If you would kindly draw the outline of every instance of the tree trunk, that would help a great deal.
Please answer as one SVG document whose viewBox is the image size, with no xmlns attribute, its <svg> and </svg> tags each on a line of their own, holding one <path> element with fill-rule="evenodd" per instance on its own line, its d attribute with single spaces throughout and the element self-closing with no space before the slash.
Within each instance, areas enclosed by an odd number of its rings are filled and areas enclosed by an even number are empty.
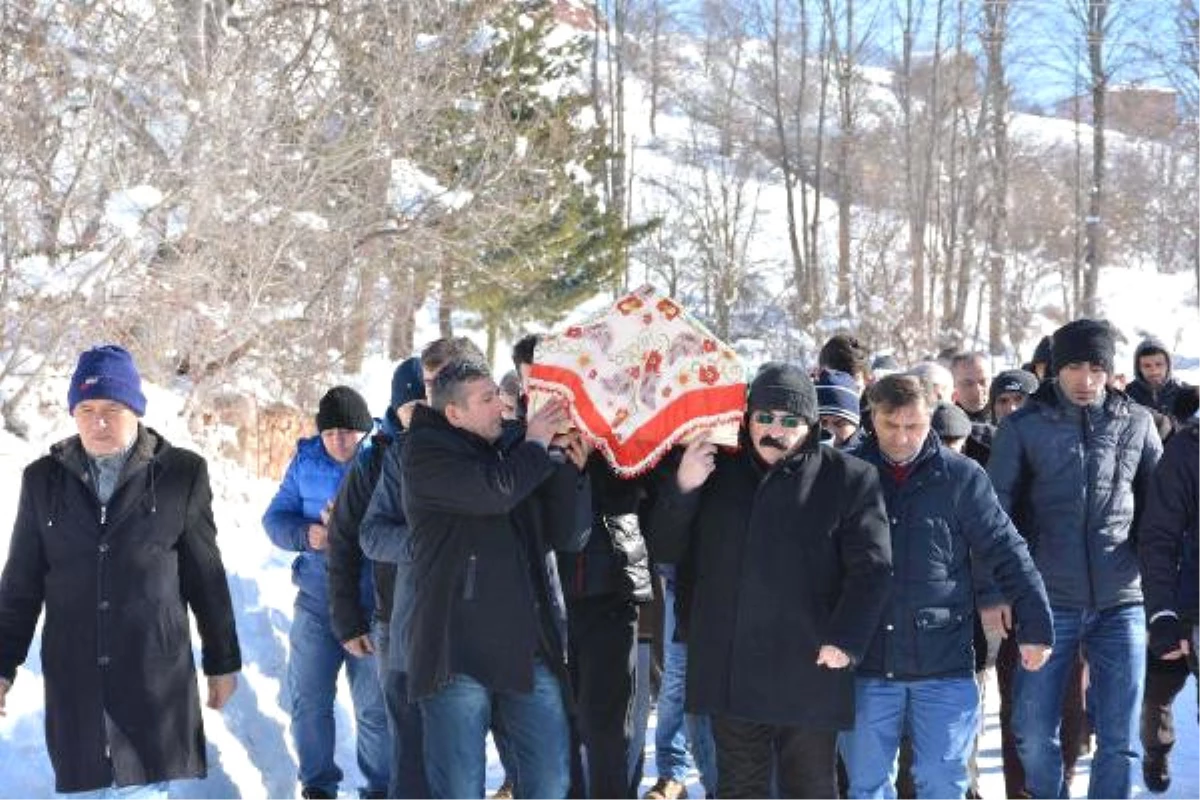
<svg viewBox="0 0 1200 800">
<path fill-rule="evenodd" d="M 792 262 L 793 284 L 796 293 L 794 323 L 800 329 L 808 323 L 804 313 L 804 289 L 808 284 L 804 260 L 797 228 L 803 226 L 803 219 L 798 227 L 795 193 L 798 178 L 793 163 L 790 143 L 785 124 L 781 56 L 782 12 L 780 0 L 774 0 L 770 45 L 772 53 L 772 114 L 779 151 L 779 160 L 785 192 L 786 216 L 788 239 Z M 801 116 L 800 110 L 803 106 L 804 70 L 802 65 L 797 116 Z M 803 53 L 800 61 L 803 66 Z"/>
<path fill-rule="evenodd" d="M 989 274 L 989 349 L 994 355 L 1003 352 L 1003 322 L 1006 317 L 1005 268 L 1008 227 L 1008 182 L 1009 148 L 1007 123 L 1008 97 L 1004 79 L 1004 48 L 1007 37 L 1008 0 L 997 0 L 984 6 L 986 26 L 984 43 L 987 59 L 986 94 L 990 109 L 992 153 L 988 232 Z"/>
<path fill-rule="evenodd" d="M 1107 76 L 1104 69 L 1103 52 L 1105 33 L 1105 20 L 1108 4 L 1107 0 L 1088 0 L 1088 52 L 1091 82 L 1093 135 L 1092 178 L 1089 188 L 1088 214 L 1086 222 L 1086 260 L 1080 310 L 1083 316 L 1096 316 L 1099 311 L 1097 296 L 1100 270 L 1103 262 L 1103 228 L 1101 214 L 1105 180 L 1105 106 L 1107 86 Z"/>
</svg>

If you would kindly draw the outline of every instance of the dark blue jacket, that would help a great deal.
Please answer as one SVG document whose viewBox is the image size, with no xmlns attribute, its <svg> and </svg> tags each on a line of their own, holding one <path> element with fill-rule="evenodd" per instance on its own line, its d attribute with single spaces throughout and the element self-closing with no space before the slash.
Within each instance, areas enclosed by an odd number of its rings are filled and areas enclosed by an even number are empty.
<svg viewBox="0 0 1200 800">
<path fill-rule="evenodd" d="M 1053 607 L 1101 610 L 1143 602 L 1135 539 L 1136 515 L 1143 506 L 1144 493 L 1163 449 L 1149 413 L 1120 392 L 1108 391 L 1098 403 L 1083 409 L 1062 397 L 1054 380 L 1043 384 L 1024 406 L 1002 421 L 994 440 L 988 471 L 1000 501 L 1028 542 Z"/>
<path fill-rule="evenodd" d="M 381 470 L 360 527 L 360 544 L 365 555 L 376 563 L 390 565 L 394 571 L 394 580 L 389 613 L 389 652 L 384 654 L 388 663 L 394 670 L 404 672 L 406 658 L 404 648 L 406 633 L 412 610 L 412 596 L 410 572 L 413 558 L 412 536 L 402 504 L 402 473 L 403 449 L 408 433 L 400 433 L 383 454 Z"/>
<path fill-rule="evenodd" d="M 1193 417 L 1187 425 L 1170 438 L 1149 487 L 1146 506 L 1140 524 L 1138 550 L 1141 566 L 1147 618 L 1167 609 L 1194 625 L 1198 619 L 1198 554 L 1200 534 L 1197 506 L 1200 493 L 1200 439 L 1197 420 Z"/>
<path fill-rule="evenodd" d="M 858 673 L 900 679 L 973 676 L 973 623 L 976 605 L 972 569 L 973 558 L 990 575 L 1017 613 L 1017 642 L 1053 645 L 1053 628 L 1045 590 L 1023 540 L 999 504 L 983 469 L 975 462 L 942 446 L 932 430 L 904 483 L 896 483 L 874 438 L 868 440 L 858 454 L 879 469 L 891 528 L 893 574 L 891 595 L 882 620 Z"/>
<path fill-rule="evenodd" d="M 321 514 L 327 503 L 333 500 L 344 477 L 350 468 L 350 463 L 340 464 L 327 454 L 319 435 L 301 440 L 279 488 L 263 517 L 263 525 L 274 544 L 282 549 L 300 553 L 292 562 L 292 580 L 298 589 L 296 604 L 326 620 L 330 618 L 326 553 L 309 549 L 307 535 L 308 525 L 321 522 Z M 371 572 L 363 570 L 360 584 L 360 603 L 368 611 L 373 606 Z"/>
</svg>

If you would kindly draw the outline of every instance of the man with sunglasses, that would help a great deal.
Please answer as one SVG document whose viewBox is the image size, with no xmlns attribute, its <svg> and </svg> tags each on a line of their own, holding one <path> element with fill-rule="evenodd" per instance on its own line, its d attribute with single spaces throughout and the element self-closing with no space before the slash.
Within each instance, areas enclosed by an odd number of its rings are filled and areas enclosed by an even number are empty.
<svg viewBox="0 0 1200 800">
<path fill-rule="evenodd" d="M 680 564 L 681 580 L 691 580 L 690 605 L 679 610 L 688 631 L 687 709 L 713 718 L 719 797 L 771 797 L 773 765 L 780 796 L 836 797 L 836 746 L 838 731 L 852 727 L 854 716 L 853 666 L 863 655 L 882 612 L 890 581 L 891 555 L 887 520 L 877 475 L 869 465 L 820 444 L 817 395 L 809 376 L 793 365 L 772 362 L 763 367 L 750 385 L 747 417 L 737 452 L 720 451 L 701 437 L 687 446 L 675 470 L 665 470 L 650 529 L 650 548 L 657 559 Z"/>
</svg>

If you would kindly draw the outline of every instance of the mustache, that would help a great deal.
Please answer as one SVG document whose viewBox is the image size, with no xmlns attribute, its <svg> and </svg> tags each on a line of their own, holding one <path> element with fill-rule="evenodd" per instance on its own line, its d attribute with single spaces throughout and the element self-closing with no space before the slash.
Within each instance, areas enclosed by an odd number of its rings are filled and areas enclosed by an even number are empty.
<svg viewBox="0 0 1200 800">
<path fill-rule="evenodd" d="M 786 452 L 789 448 L 784 442 L 768 434 L 765 434 L 760 438 L 759 443 L 760 447 L 768 448 L 769 447 Z"/>
</svg>

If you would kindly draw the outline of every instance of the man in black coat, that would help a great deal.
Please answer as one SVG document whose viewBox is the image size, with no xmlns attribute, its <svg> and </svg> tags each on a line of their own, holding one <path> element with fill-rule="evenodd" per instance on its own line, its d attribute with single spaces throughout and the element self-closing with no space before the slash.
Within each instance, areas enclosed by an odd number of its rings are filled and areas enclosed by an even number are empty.
<svg viewBox="0 0 1200 800">
<path fill-rule="evenodd" d="M 751 384 L 741 449 L 726 453 L 699 437 L 684 452 L 677 470 L 667 473 L 654 509 L 650 544 L 656 559 L 677 563 L 692 549 L 696 567 L 688 629 L 687 709 L 712 716 L 717 753 L 718 793 L 721 797 L 770 797 L 773 755 L 781 795 L 792 797 L 836 797 L 836 747 L 838 731 L 851 728 L 854 718 L 853 665 L 863 656 L 888 594 L 891 558 L 887 520 L 876 474 L 869 466 L 830 447 L 821 447 L 817 395 L 810 378 L 796 366 L 776 363 L 766 365 Z"/>
<path fill-rule="evenodd" d="M 482 797 L 484 787 L 486 734 L 494 718 L 516 767 L 514 795 L 533 797 L 564 797 L 567 791 L 569 732 L 561 679 L 565 665 L 565 613 L 553 550 L 582 548 L 590 527 L 590 484 L 580 473 L 587 455 L 577 438 L 570 443 L 564 464 L 555 462 L 547 448 L 567 419 L 562 404 L 551 403 L 529 417 L 522 442 L 500 451 L 503 408 L 497 387 L 484 363 L 457 360 L 443 367 L 430 386 L 430 407 L 415 407 L 401 467 L 402 501 L 411 534 L 411 617 L 405 633 L 409 695 L 421 705 L 427 777 L 434 797 Z"/>
<path fill-rule="evenodd" d="M 25 470 L 9 555 L 0 583 L 0 714 L 19 665 L 25 660 L 43 605 L 46 609 L 41 655 L 46 699 L 46 736 L 58 793 L 140 786 L 144 796 L 167 796 L 169 780 L 205 776 L 205 747 L 187 612 L 194 613 L 202 644 L 202 664 L 208 679 L 208 706 L 221 709 L 235 690 L 241 662 L 226 576 L 217 545 L 206 462 L 193 452 L 171 446 L 162 436 L 140 424 L 146 403 L 130 353 L 117 346 L 103 346 L 82 353 L 71 382 L 67 401 L 79 433 L 59 443 Z"/>
<path fill-rule="evenodd" d="M 1200 619 L 1200 580 L 1198 576 L 1198 553 L 1200 549 L 1200 515 L 1197 510 L 1200 493 L 1200 421 L 1194 415 L 1167 443 L 1148 488 L 1146 508 L 1140 521 L 1138 551 L 1148 627 L 1148 644 L 1151 655 L 1163 664 L 1159 679 L 1152 680 L 1153 671 L 1147 674 L 1146 694 L 1142 710 L 1141 737 L 1145 755 L 1142 772 L 1148 789 L 1163 793 L 1170 787 L 1169 754 L 1175 742 L 1171 705 L 1186 680 L 1187 671 L 1167 668 L 1186 659 L 1192 675 L 1196 674 L 1197 623 Z"/>
</svg>

